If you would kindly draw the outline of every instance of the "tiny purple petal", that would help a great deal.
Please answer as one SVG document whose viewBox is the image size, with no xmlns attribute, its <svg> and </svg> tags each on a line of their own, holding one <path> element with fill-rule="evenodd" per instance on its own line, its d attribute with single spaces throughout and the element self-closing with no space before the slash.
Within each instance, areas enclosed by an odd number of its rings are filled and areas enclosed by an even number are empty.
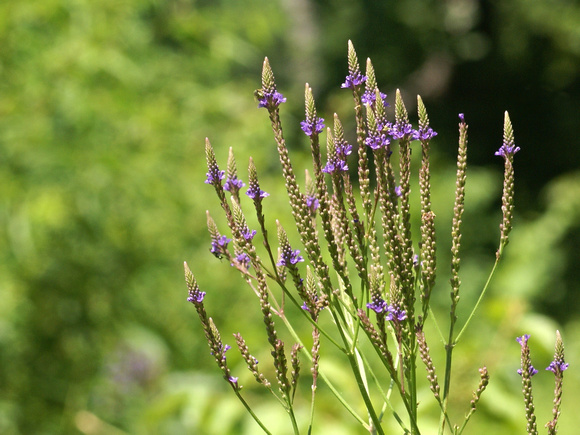
<svg viewBox="0 0 580 435">
<path fill-rule="evenodd" d="M 264 93 L 263 97 L 259 99 L 259 103 L 258 108 L 265 108 L 272 109 L 278 107 L 282 103 L 286 103 L 286 98 L 284 98 L 282 94 L 277 91 L 276 91 L 269 93 L 271 92 Z"/>
<path fill-rule="evenodd" d="M 324 127 L 324 118 L 316 118 L 310 121 L 308 119 L 301 122 L 301 128 L 307 136 L 311 136 L 319 133 L 323 131 Z"/>
<path fill-rule="evenodd" d="M 250 186 L 246 193 L 247 196 L 253 199 L 260 198 L 264 198 L 268 196 L 270 194 L 258 188 L 253 188 Z"/>
<path fill-rule="evenodd" d="M 459 113 L 458 116 L 460 120 L 462 123 L 465 122 L 465 117 L 463 113 Z"/>
<path fill-rule="evenodd" d="M 363 83 L 367 80 L 367 77 L 357 72 L 354 76 L 350 74 L 346 76 L 345 83 L 341 84 L 341 88 L 349 88 L 353 89 L 357 86 L 361 85 Z"/>
<path fill-rule="evenodd" d="M 195 291 L 190 293 L 189 298 L 188 296 L 187 301 L 196 304 L 198 304 L 202 302 L 206 294 L 206 292 L 199 291 Z"/>
<path fill-rule="evenodd" d="M 236 177 L 232 178 L 228 177 L 224 185 L 224 190 L 229 191 L 231 191 L 233 187 L 234 188 L 240 189 L 245 186 L 245 183 L 241 180 Z"/>
<path fill-rule="evenodd" d="M 397 197 L 401 197 L 402 195 L 402 189 L 400 185 L 395 187 L 395 193 Z"/>
<path fill-rule="evenodd" d="M 306 200 L 306 204 L 308 208 L 309 208 L 313 211 L 316 211 L 319 206 L 319 201 L 316 197 L 312 196 L 307 196 Z"/>
</svg>

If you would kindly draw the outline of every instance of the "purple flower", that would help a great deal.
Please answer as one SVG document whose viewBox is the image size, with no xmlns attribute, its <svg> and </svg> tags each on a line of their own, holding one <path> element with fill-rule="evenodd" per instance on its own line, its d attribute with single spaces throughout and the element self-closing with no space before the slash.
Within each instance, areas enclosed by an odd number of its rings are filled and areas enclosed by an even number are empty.
<svg viewBox="0 0 580 435">
<path fill-rule="evenodd" d="M 202 302 L 206 294 L 206 292 L 201 292 L 203 291 L 195 290 L 197 291 L 190 292 L 187 301 L 192 303 L 194 304 L 198 304 Z"/>
<path fill-rule="evenodd" d="M 256 235 L 257 231 L 255 230 L 250 230 L 246 227 L 242 232 L 242 236 L 243 236 L 245 240 L 252 240 L 255 235 Z"/>
<path fill-rule="evenodd" d="M 311 211 L 316 211 L 319 206 L 319 200 L 314 196 L 310 196 L 310 195 L 306 197 L 306 204 L 308 208 L 310 208 Z"/>
<path fill-rule="evenodd" d="M 323 131 L 324 127 L 324 118 L 315 118 L 311 120 L 307 119 L 301 122 L 301 128 L 307 136 L 311 136 L 319 133 Z"/>
<path fill-rule="evenodd" d="M 495 154 L 497 156 L 501 156 L 505 158 L 506 158 L 510 155 L 513 155 L 512 156 L 520 150 L 520 147 L 514 146 L 516 145 L 504 143 Z"/>
<path fill-rule="evenodd" d="M 434 137 L 437 136 L 437 132 L 436 132 L 430 127 L 426 128 L 428 129 L 419 128 L 418 130 L 414 130 L 412 134 L 412 139 L 415 140 L 419 140 L 424 141 L 429 140 Z"/>
<path fill-rule="evenodd" d="M 564 371 L 568 368 L 569 364 L 562 361 L 561 362 L 557 361 L 552 361 L 548 367 L 545 369 L 551 371 L 555 374 L 559 372 L 563 372 Z"/>
<path fill-rule="evenodd" d="M 337 158 L 334 162 L 330 161 L 328 161 L 324 168 L 323 167 L 322 172 L 329 173 L 340 172 L 344 172 L 348 171 L 348 167 L 345 161 L 338 159 Z"/>
<path fill-rule="evenodd" d="M 376 313 L 380 313 L 387 312 L 389 307 L 387 303 L 384 300 L 380 299 L 376 301 L 374 301 L 371 303 L 367 303 L 367 308 L 368 308 L 376 312 Z"/>
<path fill-rule="evenodd" d="M 367 77 L 358 72 L 354 74 L 355 75 L 351 74 L 347 75 L 345 81 L 346 82 L 341 85 L 341 88 L 349 88 L 353 89 L 357 86 L 361 85 L 363 83 L 367 80 Z"/>
<path fill-rule="evenodd" d="M 247 253 L 242 253 L 236 256 L 236 260 L 247 269 L 249 268 L 250 262 L 250 258 Z M 233 266 L 234 264 L 232 263 L 231 265 Z"/>
<path fill-rule="evenodd" d="M 253 199 L 262 198 L 269 196 L 269 193 L 266 192 L 262 190 L 258 187 L 254 187 L 250 186 L 246 193 L 247 196 Z"/>
<path fill-rule="evenodd" d="M 527 345 L 527 341 L 529 340 L 530 336 L 530 334 L 526 334 L 520 337 L 517 337 L 516 340 L 522 347 L 526 345 Z"/>
<path fill-rule="evenodd" d="M 286 252 L 282 251 L 281 255 L 281 259 L 278 261 L 277 265 L 280 266 L 285 266 L 294 265 L 299 262 L 304 262 L 304 257 L 297 255 L 301 252 L 298 250 L 293 250 L 295 251 L 290 251 Z"/>
<path fill-rule="evenodd" d="M 387 309 L 388 313 L 390 313 L 386 316 L 386 320 L 395 321 L 402 321 L 406 319 L 407 318 L 406 313 L 404 310 L 402 310 L 395 306 L 391 305 L 389 305 Z"/>
<path fill-rule="evenodd" d="M 278 107 L 282 103 L 286 103 L 286 98 L 284 98 L 282 94 L 275 90 L 272 92 L 265 92 L 260 100 L 259 98 L 259 103 L 258 108 L 263 108 L 272 109 Z"/>
<path fill-rule="evenodd" d="M 402 195 L 402 189 L 400 185 L 395 187 L 395 193 L 397 197 L 401 197 Z"/>
<path fill-rule="evenodd" d="M 224 186 L 224 190 L 228 191 L 232 191 L 232 189 L 240 189 L 245 186 L 245 183 L 241 180 L 234 176 L 233 178 L 229 177 L 227 178 L 225 183 Z"/>
<path fill-rule="evenodd" d="M 459 113 L 458 116 L 460 120 L 462 123 L 465 122 L 465 115 L 463 113 Z"/>
<path fill-rule="evenodd" d="M 386 134 L 382 133 L 378 133 L 374 134 L 370 134 L 365 140 L 365 144 L 375 151 L 381 148 L 387 148 L 390 143 L 390 138 L 388 138 Z"/>
<path fill-rule="evenodd" d="M 221 171 L 216 167 L 214 168 L 210 168 L 210 171 L 206 173 L 206 177 L 205 183 L 214 185 L 215 183 L 219 183 L 225 176 L 225 171 L 221 170 Z"/>
<path fill-rule="evenodd" d="M 393 139 L 399 139 L 410 136 L 412 135 L 414 131 L 411 124 L 409 123 L 402 123 L 396 122 L 391 128 L 389 132 L 389 133 Z"/>
<path fill-rule="evenodd" d="M 210 252 L 214 254 L 216 257 L 221 258 L 221 255 L 226 251 L 227 247 L 227 244 L 232 241 L 224 235 L 218 237 L 213 239 L 211 243 L 211 247 Z"/>
<path fill-rule="evenodd" d="M 372 106 L 375 103 L 376 99 L 376 91 L 366 90 L 363 95 L 362 94 L 361 100 L 363 104 L 368 104 Z M 381 92 L 380 91 L 380 96 L 382 100 L 385 107 L 388 107 L 389 105 L 386 101 L 387 95 Z"/>
<path fill-rule="evenodd" d="M 538 370 L 536 369 L 531 365 L 530 365 L 528 370 L 531 378 L 531 376 L 533 376 L 538 373 Z M 522 373 L 522 369 L 518 369 L 517 372 L 521 377 Z"/>
</svg>

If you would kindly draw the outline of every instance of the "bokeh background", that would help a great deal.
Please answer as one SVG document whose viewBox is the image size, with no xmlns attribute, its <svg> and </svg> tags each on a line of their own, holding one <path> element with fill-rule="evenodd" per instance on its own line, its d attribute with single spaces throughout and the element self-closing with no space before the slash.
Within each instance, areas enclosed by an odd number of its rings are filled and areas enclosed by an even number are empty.
<svg viewBox="0 0 580 435">
<path fill-rule="evenodd" d="M 182 264 L 187 259 L 207 296 L 207 306 L 227 342 L 232 332 L 242 331 L 255 354 L 268 358 L 256 299 L 229 266 L 210 256 L 204 210 L 211 209 L 219 225 L 224 224 L 212 188 L 205 185 L 204 138 L 209 137 L 223 166 L 230 146 L 234 148 L 242 179 L 250 155 L 255 158 L 263 188 L 272 193 L 266 204 L 267 219 L 292 222 L 266 113 L 258 109 L 251 93 L 258 87 L 262 60 L 267 55 L 288 103 L 282 107 L 286 133 L 297 168 L 308 167 L 307 141 L 297 125 L 302 118 L 304 82 L 313 86 L 319 111 L 328 120 L 337 111 L 352 136 L 352 111 L 349 92 L 339 89 L 346 73 L 346 40 L 353 40 L 361 61 L 372 57 L 380 88 L 392 97 L 400 87 L 412 113 L 417 92 L 423 97 L 438 137 L 433 142 L 434 209 L 439 223 L 440 278 L 433 304 L 443 323 L 447 318 L 447 270 L 458 112 L 464 112 L 470 125 L 467 200 L 463 241 L 462 320 L 475 301 L 492 264 L 497 243 L 503 162 L 492 154 L 501 144 L 503 110 L 509 110 L 521 152 L 516 155 L 516 215 L 511 242 L 486 300 L 456 354 L 453 412 L 458 419 L 465 412 L 477 379 L 477 367 L 486 363 L 493 378 L 468 433 L 525 434 L 524 409 L 520 391 L 518 336 L 530 332 L 533 362 L 541 371 L 534 383 L 540 427 L 550 418 L 553 377 L 542 369 L 551 361 L 555 329 L 562 330 L 570 368 L 566 373 L 561 431 L 572 434 L 580 421 L 573 404 L 580 399 L 579 247 L 580 241 L 580 143 L 577 135 L 580 118 L 580 5 L 566 0 L 444 0 L 353 1 L 347 0 L 19 0 L 0 3 L 0 434 L 254 434 L 259 432 L 222 380 L 209 352 L 193 307 L 187 303 Z M 273 425 L 277 434 L 290 433 L 283 414 L 255 387 L 233 349 L 229 358 L 256 409 Z M 321 386 L 316 433 L 361 433 Z M 358 402 L 337 358 L 326 367 L 347 396 Z M 437 422 L 435 404 L 425 384 L 421 393 L 427 427 Z M 434 359 L 442 374 L 442 356 L 433 338 Z M 304 400 L 301 416 L 309 412 Z"/>
</svg>

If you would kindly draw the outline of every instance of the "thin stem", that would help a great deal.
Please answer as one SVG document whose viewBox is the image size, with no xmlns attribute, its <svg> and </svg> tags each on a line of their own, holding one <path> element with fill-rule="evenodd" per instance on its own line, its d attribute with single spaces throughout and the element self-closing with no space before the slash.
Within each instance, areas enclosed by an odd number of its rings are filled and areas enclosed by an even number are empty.
<svg viewBox="0 0 580 435">
<path fill-rule="evenodd" d="M 234 389 L 234 391 L 236 395 L 248 412 L 265 433 L 271 435 L 271 433 L 256 415 L 248 404 L 238 391 Z"/>
</svg>

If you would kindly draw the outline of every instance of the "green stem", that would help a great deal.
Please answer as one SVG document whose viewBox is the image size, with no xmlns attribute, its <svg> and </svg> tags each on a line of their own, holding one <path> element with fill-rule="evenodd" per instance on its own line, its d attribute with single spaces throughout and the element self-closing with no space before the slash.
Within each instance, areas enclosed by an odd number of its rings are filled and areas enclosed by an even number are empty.
<svg viewBox="0 0 580 435">
<path fill-rule="evenodd" d="M 234 391 L 236 395 L 248 412 L 262 429 L 265 433 L 271 435 L 271 433 L 266 427 L 252 410 L 251 408 L 238 391 L 234 389 Z"/>
<path fill-rule="evenodd" d="M 477 310 L 488 288 L 492 278 L 499 263 L 501 255 L 497 255 L 495 262 L 481 293 L 477 301 L 468 318 L 463 327 L 457 336 L 455 342 L 457 343 Z"/>
</svg>

